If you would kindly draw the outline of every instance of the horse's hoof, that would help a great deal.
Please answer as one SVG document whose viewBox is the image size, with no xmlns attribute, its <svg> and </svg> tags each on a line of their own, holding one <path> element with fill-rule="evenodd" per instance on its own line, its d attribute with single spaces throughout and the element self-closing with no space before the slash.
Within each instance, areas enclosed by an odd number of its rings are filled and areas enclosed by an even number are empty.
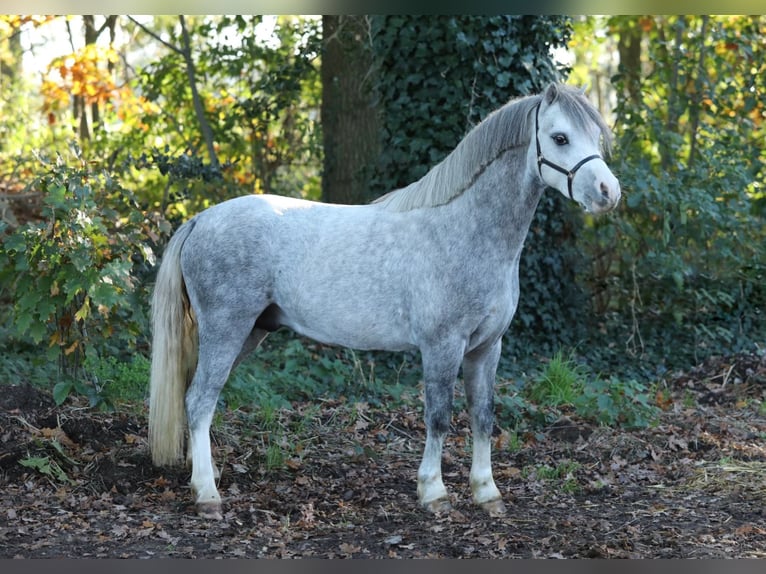
<svg viewBox="0 0 766 574">
<path fill-rule="evenodd" d="M 202 502 L 196 504 L 196 509 L 197 515 L 203 518 L 213 520 L 223 520 L 222 510 L 222 506 L 220 502 Z"/>
<path fill-rule="evenodd" d="M 424 508 L 430 512 L 436 514 L 449 512 L 452 508 L 448 498 L 444 497 L 445 498 L 440 498 L 424 503 L 423 504 Z"/>
<path fill-rule="evenodd" d="M 497 517 L 502 516 L 506 514 L 506 509 L 505 505 L 500 498 L 480 503 L 480 507 L 492 517 Z"/>
</svg>

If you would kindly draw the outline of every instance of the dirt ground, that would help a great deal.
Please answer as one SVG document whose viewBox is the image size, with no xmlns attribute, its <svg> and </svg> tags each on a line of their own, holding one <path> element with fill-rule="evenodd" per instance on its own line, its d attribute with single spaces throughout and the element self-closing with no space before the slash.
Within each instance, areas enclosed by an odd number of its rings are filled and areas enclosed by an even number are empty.
<svg viewBox="0 0 766 574">
<path fill-rule="evenodd" d="M 634 431 L 601 427 L 567 416 L 539 432 L 516 437 L 497 429 L 493 458 L 496 481 L 508 504 L 507 516 L 493 519 L 471 505 L 468 484 L 470 442 L 465 414 L 456 414 L 444 457 L 444 479 L 453 496 L 453 511 L 436 516 L 419 509 L 415 496 L 415 477 L 424 435 L 419 403 L 391 410 L 340 401 L 296 405 L 270 422 L 269 433 L 253 424 L 255 413 L 227 412 L 216 425 L 217 462 L 225 461 L 220 486 L 225 505 L 222 521 L 207 521 L 193 515 L 186 469 L 154 469 L 148 456 L 144 413 L 97 413 L 76 402 L 56 407 L 49 395 L 28 386 L 0 385 L 0 557 L 212 558 L 216 557 L 493 558 L 766 558 L 766 355 L 751 354 L 713 360 L 667 379 L 667 393 L 657 397 L 664 410 L 656 427 Z"/>
</svg>

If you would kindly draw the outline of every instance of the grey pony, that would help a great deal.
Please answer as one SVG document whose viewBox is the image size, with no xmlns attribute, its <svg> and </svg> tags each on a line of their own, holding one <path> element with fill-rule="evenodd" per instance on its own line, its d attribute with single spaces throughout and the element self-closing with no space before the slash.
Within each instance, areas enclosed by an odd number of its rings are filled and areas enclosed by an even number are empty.
<svg viewBox="0 0 766 574">
<path fill-rule="evenodd" d="M 418 181 L 364 206 L 333 205 L 285 197 L 250 195 L 226 201 L 201 212 L 178 229 L 165 249 L 152 300 L 153 344 L 150 390 L 149 437 L 154 464 L 167 465 L 181 460 L 188 426 L 188 459 L 192 466 L 191 486 L 200 516 L 222 518 L 222 501 L 215 484 L 217 471 L 212 461 L 209 432 L 218 397 L 232 369 L 272 331 L 284 326 L 321 342 L 361 349 L 420 350 L 425 393 L 426 444 L 417 476 L 418 502 L 435 513 L 449 508 L 449 496 L 441 478 L 441 453 L 451 416 L 454 388 L 461 365 L 474 438 L 470 482 L 474 502 L 494 516 L 506 511 L 492 474 L 490 457 L 494 385 L 502 338 L 513 317 L 519 297 L 518 267 L 522 249 L 536 207 L 545 188 L 551 186 L 595 214 L 615 208 L 620 198 L 620 185 L 600 155 L 611 139 L 607 125 L 580 90 L 553 83 L 541 94 L 514 99 L 473 128 L 449 155 Z"/>
</svg>

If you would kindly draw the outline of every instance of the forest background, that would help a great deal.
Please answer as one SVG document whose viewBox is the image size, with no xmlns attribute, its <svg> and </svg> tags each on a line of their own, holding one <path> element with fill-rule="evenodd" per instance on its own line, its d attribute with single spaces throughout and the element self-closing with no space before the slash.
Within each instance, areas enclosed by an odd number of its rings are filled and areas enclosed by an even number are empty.
<svg viewBox="0 0 766 574">
<path fill-rule="evenodd" d="M 246 193 L 273 193 L 333 202 L 362 203 L 419 178 L 451 150 L 472 125 L 513 96 L 534 93 L 554 79 L 584 85 L 615 131 L 615 148 L 609 163 L 623 184 L 624 200 L 615 214 L 594 219 L 551 191 L 542 200 L 522 258 L 520 307 L 505 340 L 498 399 L 509 421 L 530 405 L 521 391 L 528 374 L 563 356 L 622 395 L 654 401 L 667 373 L 718 355 L 763 349 L 766 254 L 764 167 L 766 132 L 766 16 L 692 16 L 580 17 L 536 16 L 279 16 L 79 16 L 0 16 L 0 383 L 29 382 L 51 389 L 58 403 L 75 394 L 87 396 L 93 406 L 111 408 L 122 399 L 144 400 L 151 340 L 147 305 L 162 248 L 177 225 L 209 205 Z M 253 360 L 237 368 L 224 399 L 230 407 L 252 400 L 285 406 L 293 399 L 333 394 L 390 400 L 402 385 L 417 383 L 417 357 L 325 349 L 287 333 L 278 333 Z M 618 416 L 618 403 L 598 402 L 608 415 Z M 31 55 L 43 68 L 30 74 Z M 50 38 L 67 38 L 52 52 Z"/>
</svg>

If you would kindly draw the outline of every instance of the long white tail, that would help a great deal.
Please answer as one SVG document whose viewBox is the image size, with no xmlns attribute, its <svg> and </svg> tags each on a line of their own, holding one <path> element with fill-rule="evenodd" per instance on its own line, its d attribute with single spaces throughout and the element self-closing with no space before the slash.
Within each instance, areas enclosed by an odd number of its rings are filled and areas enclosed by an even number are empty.
<svg viewBox="0 0 766 574">
<path fill-rule="evenodd" d="M 148 434 L 153 463 L 157 466 L 175 464 L 183 456 L 186 422 L 185 393 L 196 368 L 198 340 L 197 325 L 193 311 L 190 305 L 180 265 L 180 255 L 182 247 L 194 224 L 187 223 L 178 229 L 166 247 L 157 277 L 152 300 L 152 321 L 153 339 L 150 381 L 149 418 Z"/>
</svg>

